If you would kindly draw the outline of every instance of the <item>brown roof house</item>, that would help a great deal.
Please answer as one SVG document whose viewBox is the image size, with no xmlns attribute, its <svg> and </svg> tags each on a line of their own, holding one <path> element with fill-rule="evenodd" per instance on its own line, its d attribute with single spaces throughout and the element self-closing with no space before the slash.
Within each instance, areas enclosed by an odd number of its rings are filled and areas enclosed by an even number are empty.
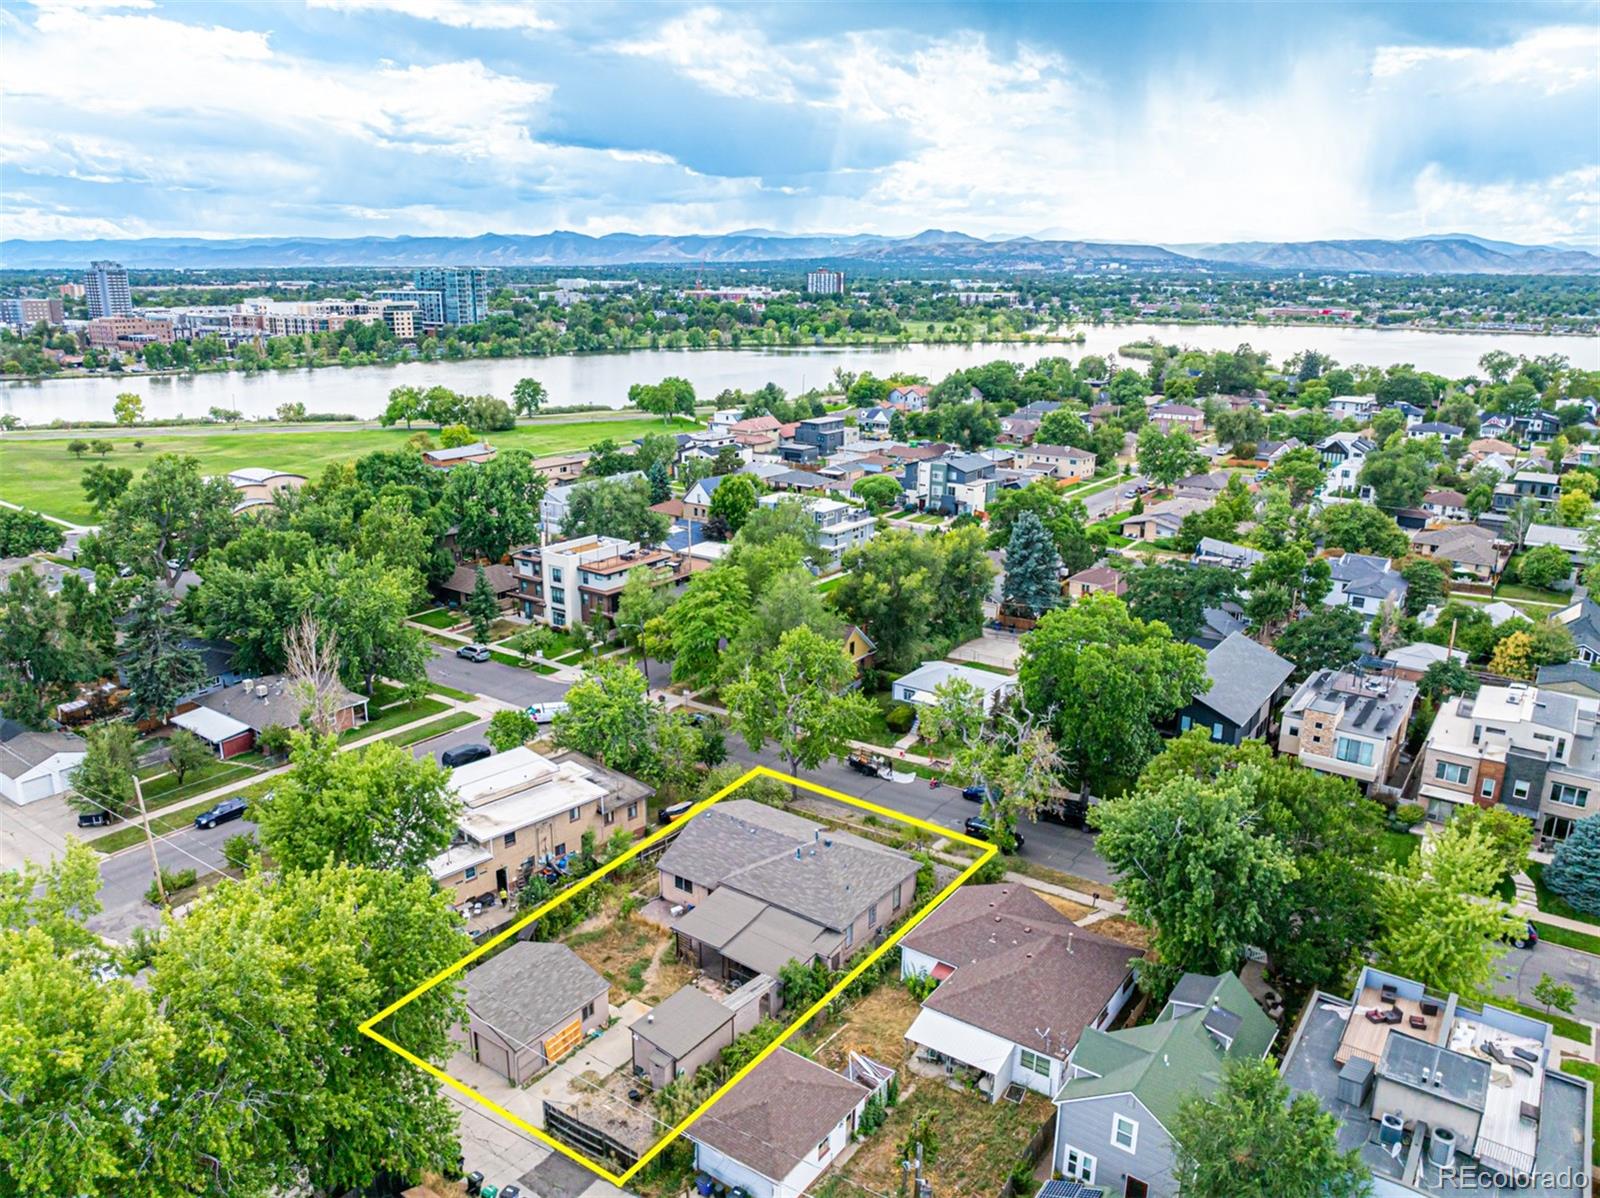
<svg viewBox="0 0 1600 1198">
<path fill-rule="evenodd" d="M 1066 588 L 1069 598 L 1076 600 L 1093 593 L 1106 593 L 1120 597 L 1127 591 L 1127 582 L 1124 572 L 1104 564 L 1097 564 L 1066 578 Z"/>
<path fill-rule="evenodd" d="M 851 1070 L 863 1080 L 842 1076 L 783 1047 L 765 1059 L 695 1123 L 685 1135 L 695 1144 L 695 1169 L 754 1198 L 797 1198 L 805 1192 L 849 1144 L 865 1104 L 883 1083 L 871 1072 Z"/>
<path fill-rule="evenodd" d="M 1085 1028 L 1103 1029 L 1116 1019 L 1134 989 L 1133 963 L 1143 955 L 1128 945 L 1082 930 L 1024 885 L 964 886 L 905 936 L 901 943 L 902 977 L 925 975 L 939 982 L 906 1034 L 918 1062 L 976 1076 L 978 1088 L 995 1102 L 1014 1085 L 1053 1096 L 1066 1079 L 1066 1061 Z"/>
<path fill-rule="evenodd" d="M 1209 500 L 1180 497 L 1147 506 L 1142 513 L 1124 518 L 1120 526 L 1121 535 L 1138 540 L 1151 541 L 1176 535 L 1184 518 L 1188 515 L 1209 509 L 1213 503 Z"/>
<path fill-rule="evenodd" d="M 746 984 L 719 999 L 691 984 L 682 988 L 630 1025 L 633 1075 L 646 1079 L 657 1090 L 713 1061 L 736 1037 L 748 1031 L 770 1013 L 770 993 L 777 983 L 768 978 Z"/>
<path fill-rule="evenodd" d="M 474 1059 L 520 1086 L 579 1046 L 588 1034 L 606 1023 L 609 1017 L 608 981 L 563 944 L 555 942 L 519 941 L 466 974 L 467 1042 Z"/>
<path fill-rule="evenodd" d="M 473 593 L 476 583 L 476 563 L 463 563 L 457 565 L 450 576 L 438 588 L 439 595 L 445 602 L 455 606 L 464 606 Z M 499 564 L 483 565 L 484 574 L 498 601 L 504 605 L 517 592 L 518 584 L 511 566 Z"/>
<path fill-rule="evenodd" d="M 1498 539 L 1493 532 L 1473 523 L 1425 530 L 1416 534 L 1411 541 L 1417 553 L 1448 563 L 1452 574 L 1487 581 L 1498 579 L 1512 553 L 1510 544 Z"/>
</svg>

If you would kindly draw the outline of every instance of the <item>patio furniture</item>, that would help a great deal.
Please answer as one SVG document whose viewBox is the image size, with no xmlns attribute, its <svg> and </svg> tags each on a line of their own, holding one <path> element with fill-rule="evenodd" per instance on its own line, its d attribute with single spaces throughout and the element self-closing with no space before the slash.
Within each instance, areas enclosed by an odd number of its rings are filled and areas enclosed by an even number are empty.
<svg viewBox="0 0 1600 1198">
<path fill-rule="evenodd" d="M 1483 1046 L 1483 1051 L 1493 1061 L 1523 1073 L 1530 1077 L 1534 1075 L 1534 1070 L 1532 1065 L 1524 1059 L 1513 1055 L 1509 1055 L 1494 1042 L 1486 1042 Z"/>
<path fill-rule="evenodd" d="M 1518 1057 L 1531 1063 L 1537 1064 L 1540 1058 L 1539 1051 L 1520 1046 L 1515 1046 L 1512 1050 L 1513 1054 Z"/>
<path fill-rule="evenodd" d="M 1383 1022 L 1390 1024 L 1399 1024 L 1404 1020 L 1405 1016 L 1404 1012 L 1397 1006 L 1390 1006 L 1384 1013 L 1384 1017 Z"/>
<path fill-rule="evenodd" d="M 1395 986 L 1391 984 L 1383 984 L 1380 989 L 1380 997 L 1382 1002 L 1389 1004 L 1393 1004 L 1396 1000 L 1398 996 L 1397 990 Z"/>
<path fill-rule="evenodd" d="M 1419 1004 L 1422 1015 L 1431 1017 L 1439 1015 L 1442 1009 L 1440 1002 L 1436 999 L 1424 997 Z"/>
<path fill-rule="evenodd" d="M 1520 1117 L 1524 1120 L 1536 1124 L 1540 1121 L 1540 1109 L 1538 1105 L 1534 1103 L 1525 1101 L 1520 1104 Z"/>
<path fill-rule="evenodd" d="M 1410 1015 L 1408 1022 L 1410 1028 L 1420 1030 L 1426 1030 L 1427 1026 L 1427 1021 L 1422 1015 Z"/>
</svg>

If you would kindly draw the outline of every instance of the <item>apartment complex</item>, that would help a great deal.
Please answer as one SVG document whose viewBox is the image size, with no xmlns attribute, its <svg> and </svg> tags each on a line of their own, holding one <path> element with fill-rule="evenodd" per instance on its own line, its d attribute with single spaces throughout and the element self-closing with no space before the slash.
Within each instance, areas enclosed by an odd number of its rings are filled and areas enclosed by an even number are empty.
<svg viewBox="0 0 1600 1198">
<path fill-rule="evenodd" d="M 650 547 L 613 537 L 586 536 L 541 546 L 527 546 L 512 555 L 518 587 L 516 601 L 523 617 L 560 629 L 587 622 L 596 610 L 614 621 L 623 587 L 631 570 L 649 569 L 659 587 L 686 583 L 690 570 L 688 557 L 664 548 Z"/>
<path fill-rule="evenodd" d="M 64 308 L 60 297 L 19 297 L 15 298 L 0 298 L 0 323 L 30 328 L 39 324 L 60 325 L 64 319 Z"/>
<path fill-rule="evenodd" d="M 1384 784 L 1395 768 L 1418 692 L 1415 684 L 1392 676 L 1348 670 L 1320 669 L 1298 687 L 1282 713 L 1278 748 L 1280 753 L 1296 756 L 1302 764 L 1322 772 L 1336 774 L 1356 780 L 1364 790 L 1373 783 Z"/>
<path fill-rule="evenodd" d="M 489 273 L 485 268 L 464 267 L 421 268 L 413 272 L 413 287 L 374 292 L 373 298 L 378 300 L 416 304 L 418 325 L 427 328 L 468 325 L 483 321 L 488 317 Z"/>
<path fill-rule="evenodd" d="M 843 272 L 824 268 L 819 268 L 806 273 L 806 291 L 810 294 L 835 295 L 843 294 L 845 289 L 845 277 Z"/>
<path fill-rule="evenodd" d="M 562 870 L 568 855 L 579 850 L 584 833 L 592 831 L 600 844 L 623 828 L 637 836 L 644 830 L 650 787 L 576 753 L 562 752 L 548 758 L 523 746 L 455 769 L 449 781 L 462 806 L 453 845 L 429 862 L 430 873 L 458 906 L 492 907 L 501 894 L 513 898 L 533 869 Z"/>
<path fill-rule="evenodd" d="M 175 339 L 174 327 L 170 322 L 147 319 L 141 316 L 119 315 L 96 317 L 86 324 L 86 337 L 92 347 L 108 349 L 130 349 L 153 343 L 171 344 Z"/>
<path fill-rule="evenodd" d="M 347 325 L 381 322 L 387 325 L 397 339 L 413 339 L 418 331 L 420 307 L 415 301 L 385 300 L 329 300 L 310 302 L 291 302 L 254 298 L 242 302 L 230 321 L 230 328 L 255 331 L 270 336 L 296 335 L 339 330 Z"/>
<path fill-rule="evenodd" d="M 119 263 L 103 260 L 92 262 L 84 276 L 83 284 L 90 319 L 131 315 L 133 308 L 127 270 Z"/>
<path fill-rule="evenodd" d="M 1424 745 L 1419 798 L 1427 804 L 1430 817 L 1442 820 L 1461 804 L 1501 805 L 1531 819 L 1541 835 L 1551 840 L 1565 839 L 1575 822 L 1593 813 L 1588 804 L 1592 791 L 1600 798 L 1600 739 L 1597 735 L 1600 700 L 1519 684 L 1506 687 L 1484 687 L 1474 696 L 1457 696 L 1442 704 Z"/>
</svg>

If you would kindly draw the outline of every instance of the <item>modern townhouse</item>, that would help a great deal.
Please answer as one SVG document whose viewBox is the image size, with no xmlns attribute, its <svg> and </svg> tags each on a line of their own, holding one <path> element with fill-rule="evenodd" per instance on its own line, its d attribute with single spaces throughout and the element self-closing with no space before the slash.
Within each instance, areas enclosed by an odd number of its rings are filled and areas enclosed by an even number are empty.
<svg viewBox="0 0 1600 1198">
<path fill-rule="evenodd" d="M 1296 667 L 1242 632 L 1234 632 L 1207 653 L 1206 674 L 1210 684 L 1175 716 L 1177 729 L 1182 734 L 1197 726 L 1207 730 L 1213 741 L 1236 745 L 1249 738 L 1265 739 L 1270 727 L 1271 708 Z"/>
<path fill-rule="evenodd" d="M 1475 696 L 1457 696 L 1442 703 L 1424 744 L 1419 797 L 1427 804 L 1430 817 L 1444 820 L 1465 803 L 1503 807 L 1529 818 L 1545 841 L 1558 841 L 1568 836 L 1574 823 L 1600 808 L 1600 738 L 1597 734 L 1600 702 L 1584 695 L 1563 693 L 1523 683 L 1504 687 L 1482 687 Z"/>
<path fill-rule="evenodd" d="M 672 587 L 686 583 L 691 568 L 687 555 L 662 547 L 650 547 L 612 537 L 587 536 L 542 546 L 527 546 L 511 554 L 518 589 L 514 597 L 523 617 L 561 629 L 588 622 L 596 612 L 614 621 L 623 587 L 629 574 L 638 568 L 648 571 L 656 587 Z"/>
<path fill-rule="evenodd" d="M 1531 468 L 1524 468 L 1516 471 L 1508 481 L 1497 484 L 1493 490 L 1492 499 L 1493 510 L 1506 513 L 1526 499 L 1532 499 L 1542 507 L 1553 503 L 1559 497 L 1560 479 L 1558 474 Z"/>
<path fill-rule="evenodd" d="M 803 420 L 796 423 L 791 437 L 778 441 L 778 453 L 786 461 L 793 463 L 811 463 L 842 450 L 846 437 L 845 416 L 841 413 Z"/>
<path fill-rule="evenodd" d="M 1282 1078 L 1295 1093 L 1312 1095 L 1338 1122 L 1338 1148 L 1356 1152 L 1372 1175 L 1375 1198 L 1409 1198 L 1414 1195 L 1488 1194 L 1494 1198 L 1581 1198 L 1589 1192 L 1591 1150 L 1591 1083 L 1560 1071 L 1553 1030 L 1546 1021 L 1489 1004 L 1472 1005 L 1458 994 L 1430 994 L 1420 982 L 1364 967 L 1350 998 L 1318 991 L 1311 996 L 1282 1060 Z"/>
<path fill-rule="evenodd" d="M 1357 491 L 1359 474 L 1366 457 L 1378 448 L 1374 442 L 1355 433 L 1341 432 L 1329 436 L 1317 444 L 1316 448 L 1324 468 L 1327 472 L 1322 489 L 1324 496 Z"/>
<path fill-rule="evenodd" d="M 1111 1031 L 1086 1028 L 1069 1056 L 1067 1080 L 1056 1095 L 1055 1171 L 1068 1179 L 1101 1187 L 1104 1194 L 1133 1198 L 1176 1198 L 1180 1191 L 1171 1129 L 1185 1100 L 1217 1090 L 1230 1061 L 1262 1059 L 1270 1048 L 1278 1030 L 1234 974 L 1228 973 L 1213 977 L 1185 973 L 1153 1023 Z"/>
<path fill-rule="evenodd" d="M 1374 784 L 1383 785 L 1395 768 L 1418 693 L 1416 684 L 1389 675 L 1364 673 L 1351 669 L 1320 669 L 1300 684 L 1282 712 L 1278 749 L 1281 754 L 1296 756 L 1302 764 L 1322 772 L 1352 778 L 1365 790 Z"/>
<path fill-rule="evenodd" d="M 998 487 L 995 462 L 979 454 L 951 452 L 930 459 L 907 463 L 901 484 L 922 510 L 950 515 L 971 514 L 987 511 L 991 505 Z"/>
<path fill-rule="evenodd" d="M 1344 606 L 1368 615 L 1377 613 L 1386 601 L 1398 607 L 1403 605 L 1409 587 L 1400 572 L 1394 569 L 1387 558 L 1345 552 L 1341 556 L 1328 559 L 1332 585 L 1322 602 L 1328 606 Z"/>
<path fill-rule="evenodd" d="M 759 500 L 760 506 L 771 509 L 785 503 L 798 504 L 818 528 L 820 557 L 814 564 L 820 571 L 837 565 L 845 553 L 871 540 L 876 533 L 876 519 L 863 508 L 834 499 L 819 497 L 796 498 L 792 495 L 777 493 L 764 496 Z"/>
</svg>

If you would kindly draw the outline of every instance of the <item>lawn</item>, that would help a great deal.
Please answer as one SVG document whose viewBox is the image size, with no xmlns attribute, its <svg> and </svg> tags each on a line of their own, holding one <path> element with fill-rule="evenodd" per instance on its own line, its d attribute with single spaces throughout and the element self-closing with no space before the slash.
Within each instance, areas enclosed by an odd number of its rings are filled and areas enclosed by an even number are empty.
<svg viewBox="0 0 1600 1198">
<path fill-rule="evenodd" d="M 1600 1111 L 1600 1066 L 1591 1062 L 1567 1060 L 1562 1062 L 1560 1071 L 1588 1080 L 1591 1084 L 1591 1111 L 1592 1163 L 1600 1166 L 1600 1135 L 1595 1135 L 1595 1129 L 1600 1126 L 1596 1116 Z"/>
<path fill-rule="evenodd" d="M 1541 938 L 1560 945 L 1600 956 L 1600 936 L 1586 933 L 1534 919 L 1533 923 Z"/>
<path fill-rule="evenodd" d="M 258 754 L 252 762 L 235 759 L 228 762 L 216 761 L 200 768 L 189 771 L 181 785 L 174 774 L 164 774 L 144 786 L 146 809 L 151 811 L 160 809 L 244 779 L 260 771 L 264 764 Z"/>
<path fill-rule="evenodd" d="M 60 437 L 0 440 L 0 498 L 70 521 L 88 523 L 96 518 L 78 484 L 82 472 L 101 458 L 87 453 L 81 459 L 67 452 L 68 441 L 79 437 L 110 440 L 115 450 L 105 458 L 107 464 L 139 469 L 159 452 L 179 452 L 198 457 L 206 474 L 224 474 L 243 466 L 264 466 L 316 477 L 327 464 L 352 459 L 376 450 L 398 448 L 420 429 L 335 429 L 289 432 L 260 429 L 184 434 L 111 435 L 108 430 L 62 431 Z M 622 443 L 648 432 L 659 432 L 665 427 L 659 419 L 646 416 L 626 416 L 613 420 L 525 424 L 487 437 L 498 448 L 522 448 L 539 455 L 584 448 L 607 437 Z M 143 449 L 133 448 L 135 439 L 143 441 Z"/>
<path fill-rule="evenodd" d="M 941 524 L 947 517 L 939 513 L 925 512 L 910 518 L 910 522 L 918 524 L 925 524 L 934 525 Z"/>
<path fill-rule="evenodd" d="M 438 608 L 409 617 L 414 622 L 432 628 L 442 630 L 448 630 L 465 618 L 463 613 L 443 608 Z"/>
<path fill-rule="evenodd" d="M 378 714 L 366 723 L 346 731 L 340 735 L 341 742 L 348 742 L 401 726 L 408 723 L 444 712 L 448 709 L 447 704 L 437 699 L 429 698 L 421 698 L 408 702 L 404 702 L 380 709 Z"/>
<path fill-rule="evenodd" d="M 892 693 L 888 691 L 868 697 L 875 709 L 870 724 L 856 739 L 885 747 L 892 747 L 898 739 L 906 733 L 891 732 L 886 723 L 886 716 L 889 710 L 901 704 L 892 697 Z"/>
<path fill-rule="evenodd" d="M 817 584 L 817 590 L 821 593 L 825 594 L 830 592 L 837 588 L 844 580 L 848 573 L 842 572 L 820 581 Z"/>
<path fill-rule="evenodd" d="M 406 747 L 475 722 L 481 717 L 469 712 L 455 712 L 447 716 L 383 739 L 399 747 Z"/>
<path fill-rule="evenodd" d="M 1392 830 L 1385 830 L 1381 833 L 1378 847 L 1380 855 L 1389 869 L 1398 870 L 1405 865 L 1417 853 L 1420 843 L 1420 838 L 1410 833 Z"/>
<path fill-rule="evenodd" d="M 1548 604 L 1561 605 L 1569 604 L 1572 600 L 1571 592 L 1566 592 L 1534 587 L 1516 583 L 1502 583 L 1495 591 L 1495 599 L 1518 599 Z"/>
</svg>

